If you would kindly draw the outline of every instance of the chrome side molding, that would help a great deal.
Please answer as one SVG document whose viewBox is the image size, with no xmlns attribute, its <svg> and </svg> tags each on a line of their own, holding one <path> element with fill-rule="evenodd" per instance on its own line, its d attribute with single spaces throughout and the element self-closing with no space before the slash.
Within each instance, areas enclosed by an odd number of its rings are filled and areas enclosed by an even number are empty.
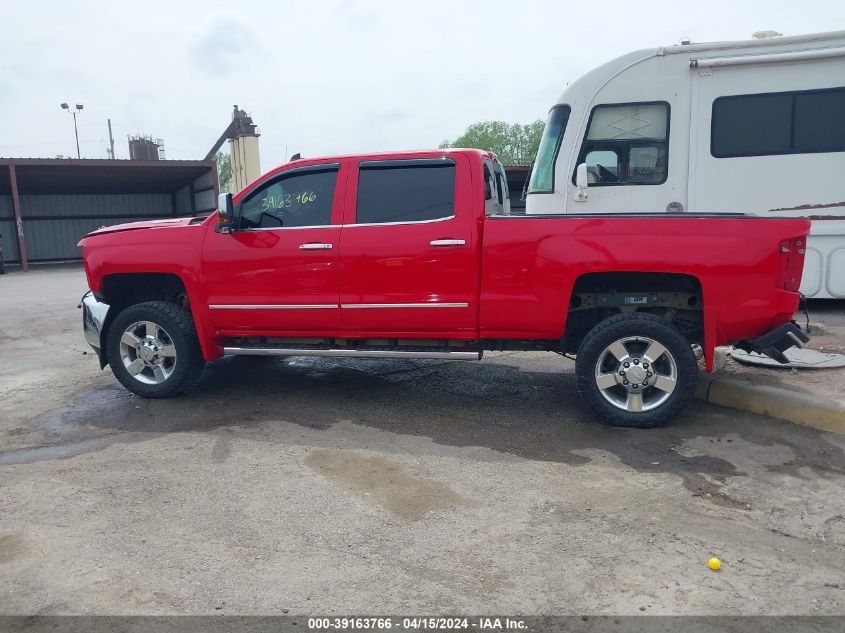
<svg viewBox="0 0 845 633">
<path fill-rule="evenodd" d="M 469 303 L 437 303 L 431 302 L 429 303 L 384 303 L 362 304 L 341 304 L 341 308 L 348 309 L 359 309 L 402 308 L 469 308 Z"/>
<path fill-rule="evenodd" d="M 482 356 L 482 351 L 441 351 L 407 350 L 348 349 L 344 348 L 316 349 L 272 347 L 223 347 L 224 355 L 231 356 L 309 356 L 332 357 L 367 358 L 407 358 L 463 360 L 480 360 Z"/>
<path fill-rule="evenodd" d="M 276 310 L 299 309 L 338 309 L 340 305 L 334 304 L 312 304 L 308 305 L 300 304 L 293 305 L 283 304 L 274 305 L 252 304 L 211 304 L 208 309 L 215 310 Z"/>
</svg>

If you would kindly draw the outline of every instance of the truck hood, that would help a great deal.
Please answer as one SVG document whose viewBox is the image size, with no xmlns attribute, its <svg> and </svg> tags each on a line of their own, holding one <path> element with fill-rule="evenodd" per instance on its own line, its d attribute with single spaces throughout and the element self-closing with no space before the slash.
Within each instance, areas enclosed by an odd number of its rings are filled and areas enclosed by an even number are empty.
<svg viewBox="0 0 845 633">
<path fill-rule="evenodd" d="M 119 224 L 110 226 L 104 226 L 92 232 L 85 236 L 86 237 L 111 233 L 136 230 L 145 229 L 162 229 L 201 224 L 206 218 L 188 217 L 183 218 L 173 218 L 143 221 Z"/>
</svg>

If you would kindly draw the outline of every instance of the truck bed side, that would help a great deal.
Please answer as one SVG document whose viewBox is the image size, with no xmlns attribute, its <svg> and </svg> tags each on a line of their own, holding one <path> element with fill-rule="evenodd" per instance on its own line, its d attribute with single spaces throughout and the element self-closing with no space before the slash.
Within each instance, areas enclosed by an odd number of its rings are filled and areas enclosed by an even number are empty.
<svg viewBox="0 0 845 633">
<path fill-rule="evenodd" d="M 584 274 L 607 272 L 677 273 L 697 278 L 703 294 L 704 346 L 709 371 L 715 346 L 750 337 L 789 321 L 798 306 L 799 294 L 778 287 L 783 264 L 782 241 L 806 236 L 809 225 L 808 220 L 691 215 L 615 216 L 490 216 L 484 224 L 480 326 L 482 338 L 554 339 L 562 337 L 566 328 L 569 302 L 576 280 Z"/>
</svg>

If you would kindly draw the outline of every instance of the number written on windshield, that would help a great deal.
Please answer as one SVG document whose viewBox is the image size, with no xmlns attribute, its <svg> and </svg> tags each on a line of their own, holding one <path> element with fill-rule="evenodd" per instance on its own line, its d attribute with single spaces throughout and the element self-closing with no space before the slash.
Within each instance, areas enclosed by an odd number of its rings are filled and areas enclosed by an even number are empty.
<svg viewBox="0 0 845 633">
<path fill-rule="evenodd" d="M 312 191 L 303 191 L 293 195 L 287 193 L 276 195 L 269 195 L 262 199 L 261 208 L 264 211 L 286 208 L 290 208 L 295 204 L 305 204 L 317 202 L 318 197 L 317 193 Z"/>
</svg>

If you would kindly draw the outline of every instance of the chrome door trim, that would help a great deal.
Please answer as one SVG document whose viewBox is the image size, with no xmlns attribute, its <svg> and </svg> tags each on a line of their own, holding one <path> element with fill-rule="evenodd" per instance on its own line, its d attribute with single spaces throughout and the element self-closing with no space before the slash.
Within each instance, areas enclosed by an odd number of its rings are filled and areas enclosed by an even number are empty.
<svg viewBox="0 0 845 633">
<path fill-rule="evenodd" d="M 333 248 L 333 245 L 330 243 L 315 243 L 304 243 L 298 246 L 300 250 L 328 250 Z"/>
<path fill-rule="evenodd" d="M 211 304 L 208 309 L 217 310 L 276 310 L 299 309 L 338 309 L 340 306 L 336 304 Z"/>
<path fill-rule="evenodd" d="M 460 246 L 466 245 L 466 241 L 462 239 L 453 239 L 439 239 L 430 241 L 430 246 L 435 247 Z"/>
<path fill-rule="evenodd" d="M 280 230 L 284 231 L 306 229 L 330 229 L 332 228 L 339 229 L 344 225 L 338 224 L 325 224 L 323 225 L 286 226 L 274 227 L 250 228 L 238 229 L 238 232 L 276 231 Z"/>
<path fill-rule="evenodd" d="M 394 222 L 372 223 L 356 223 L 340 225 L 345 228 L 349 228 L 373 226 L 390 226 L 403 225 L 426 224 L 446 221 L 456 219 L 454 214 L 449 216 L 429 220 L 413 221 L 400 221 Z"/>
<path fill-rule="evenodd" d="M 385 303 L 359 304 L 355 304 L 341 304 L 340 308 L 351 309 L 389 308 L 469 308 L 469 303 Z"/>
<path fill-rule="evenodd" d="M 387 226 L 410 225 L 425 224 L 441 222 L 455 219 L 457 215 L 453 215 L 429 220 L 413 221 L 400 221 L 394 222 L 372 223 L 331 224 L 319 225 L 276 227 L 249 228 L 239 229 L 239 232 L 271 231 L 286 230 L 310 229 L 351 228 L 373 226 Z M 511 216 L 502 216 L 506 218 Z"/>
</svg>

